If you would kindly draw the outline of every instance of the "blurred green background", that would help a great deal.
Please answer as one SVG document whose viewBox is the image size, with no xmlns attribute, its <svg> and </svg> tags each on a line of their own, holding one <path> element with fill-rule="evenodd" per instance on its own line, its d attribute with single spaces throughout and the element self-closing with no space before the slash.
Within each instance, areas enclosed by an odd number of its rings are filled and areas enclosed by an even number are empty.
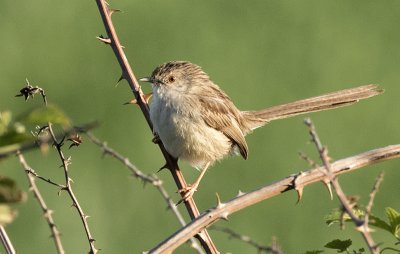
<svg viewBox="0 0 400 254">
<path fill-rule="evenodd" d="M 311 115 L 324 144 L 328 145 L 331 157 L 338 159 L 372 149 L 400 142 L 399 115 L 400 69 L 400 1 L 321 1 L 317 0 L 297 1 L 209 1 L 123 1 L 109 1 L 112 7 L 124 11 L 112 17 L 136 77 L 147 76 L 158 64 L 171 60 L 188 60 L 198 64 L 224 89 L 240 109 L 257 109 L 342 89 L 375 82 L 387 91 L 382 95 L 359 103 L 353 106 Z M 98 137 L 129 158 L 145 173 L 155 173 L 164 161 L 157 147 L 151 141 L 152 136 L 139 109 L 134 106 L 121 106 L 133 97 L 125 81 L 116 86 L 120 71 L 112 50 L 94 38 L 105 31 L 94 1 L 6 1 L 0 7 L 0 28 L 2 35 L 0 46 L 0 110 L 11 110 L 15 116 L 43 103 L 38 97 L 25 103 L 14 95 L 24 86 L 25 78 L 45 89 L 50 102 L 56 103 L 79 125 L 96 119 L 102 124 L 94 132 Z M 119 162 L 109 157 L 101 158 L 101 151 L 90 142 L 85 142 L 77 149 L 66 150 L 67 156 L 72 156 L 71 175 L 74 180 L 73 186 L 85 212 L 90 216 L 89 223 L 101 253 L 139 253 L 152 247 L 178 229 L 179 224 L 155 189 L 150 186 L 143 187 Z M 195 196 L 201 212 L 214 206 L 216 191 L 224 201 L 234 197 L 238 191 L 249 191 L 308 168 L 307 164 L 298 158 L 297 152 L 302 151 L 314 158 L 318 158 L 301 117 L 271 123 L 249 136 L 250 157 L 246 162 L 239 157 L 226 159 L 208 171 Z M 296 205 L 296 193 L 291 192 L 261 203 L 231 216 L 229 221 L 218 222 L 267 245 L 274 235 L 285 253 L 301 253 L 307 250 L 320 249 L 330 240 L 352 238 L 355 247 L 366 247 L 360 236 L 349 223 L 345 231 L 324 225 L 323 217 L 339 204 L 336 198 L 331 202 L 323 184 L 315 184 L 305 189 L 302 202 Z M 360 202 L 365 204 L 378 172 L 385 170 L 385 179 L 375 202 L 374 213 L 382 218 L 384 207 L 391 206 L 400 211 L 399 195 L 400 160 L 394 160 L 342 176 L 340 180 L 347 194 L 360 195 Z M 7 229 L 19 253 L 55 253 L 49 230 L 35 201 L 30 193 L 28 201 L 17 206 L 20 215 Z M 88 250 L 82 226 L 66 194 L 58 195 L 54 187 L 39 183 L 61 232 L 67 253 L 83 253 Z M 44 156 L 35 151 L 26 154 L 28 162 L 41 175 L 62 182 L 62 173 L 54 150 Z M 210 232 L 221 253 L 256 253 L 254 249 L 219 232 Z M 0 174 L 12 177 L 27 191 L 27 181 L 16 157 L 0 162 Z M 176 189 L 167 170 L 158 173 L 176 202 Z M 388 233 L 377 232 L 373 235 L 376 241 L 391 244 L 395 241 Z M 182 167 L 189 182 L 193 181 L 199 173 L 183 162 Z M 193 253 L 186 244 L 175 253 Z M 145 92 L 151 88 L 143 84 Z"/>
</svg>

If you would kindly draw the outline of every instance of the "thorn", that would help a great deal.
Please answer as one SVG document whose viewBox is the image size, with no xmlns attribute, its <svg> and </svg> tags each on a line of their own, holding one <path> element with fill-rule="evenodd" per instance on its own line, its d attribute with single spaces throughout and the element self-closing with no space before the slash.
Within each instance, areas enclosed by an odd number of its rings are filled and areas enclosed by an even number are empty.
<svg viewBox="0 0 400 254">
<path fill-rule="evenodd" d="M 118 86 L 118 83 L 124 79 L 125 79 L 124 74 L 121 74 L 120 78 L 118 79 L 117 84 Z"/>
<path fill-rule="evenodd" d="M 100 41 L 108 45 L 111 44 L 111 39 L 109 38 L 102 37 L 104 36 L 102 35 L 95 37 Z"/>
<path fill-rule="evenodd" d="M 227 212 L 225 212 L 221 214 L 221 219 L 228 221 L 228 217 L 229 213 Z"/>
<path fill-rule="evenodd" d="M 292 185 L 295 190 L 296 190 L 298 197 L 296 204 L 300 204 L 299 203 L 301 200 L 302 199 L 304 186 L 298 186 L 297 183 L 296 184 L 298 178 L 305 175 L 305 172 L 300 171 L 300 172 L 294 175 L 294 179 Z"/>
<path fill-rule="evenodd" d="M 217 208 L 219 208 L 223 206 L 223 203 L 222 205 L 220 197 L 218 193 L 216 193 L 217 203 Z"/>
<path fill-rule="evenodd" d="M 164 169 L 169 169 L 168 164 L 167 162 L 166 164 L 161 167 L 157 172 L 158 173 Z"/>
<path fill-rule="evenodd" d="M 325 185 L 328 190 L 330 195 L 330 199 L 333 200 L 333 196 L 331 182 L 327 179 L 323 179 L 322 181 L 324 185 Z"/>
<path fill-rule="evenodd" d="M 242 196 L 243 195 L 247 193 L 240 191 L 242 190 L 239 190 L 237 196 L 238 197 Z"/>
<path fill-rule="evenodd" d="M 303 194 L 304 187 L 297 187 L 296 185 L 295 189 L 298 195 L 298 198 L 296 204 L 299 204 L 300 200 L 301 201 Z"/>
<path fill-rule="evenodd" d="M 121 12 L 121 10 L 117 9 L 108 9 L 108 13 L 111 18 L 112 14 L 116 13 L 117 12 Z"/>
</svg>

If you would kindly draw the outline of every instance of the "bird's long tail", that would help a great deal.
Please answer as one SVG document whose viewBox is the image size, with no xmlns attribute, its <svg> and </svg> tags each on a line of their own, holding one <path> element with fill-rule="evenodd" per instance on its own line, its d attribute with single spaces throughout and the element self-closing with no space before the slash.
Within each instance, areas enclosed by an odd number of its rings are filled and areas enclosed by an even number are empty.
<svg viewBox="0 0 400 254">
<path fill-rule="evenodd" d="M 250 129 L 254 129 L 260 127 L 269 122 L 274 120 L 286 118 L 302 114 L 336 108 L 350 105 L 357 102 L 362 99 L 364 99 L 383 93 L 383 89 L 378 89 L 378 85 L 373 84 L 342 90 L 323 95 L 301 100 L 256 111 L 244 111 L 243 114 L 251 123 Z"/>
</svg>

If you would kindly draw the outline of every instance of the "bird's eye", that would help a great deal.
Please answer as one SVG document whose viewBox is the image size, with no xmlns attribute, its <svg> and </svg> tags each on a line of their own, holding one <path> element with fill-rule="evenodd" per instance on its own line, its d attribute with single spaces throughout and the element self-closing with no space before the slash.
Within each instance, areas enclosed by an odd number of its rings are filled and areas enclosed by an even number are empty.
<svg viewBox="0 0 400 254">
<path fill-rule="evenodd" d="M 168 78 L 168 82 L 171 83 L 175 81 L 175 77 L 173 76 L 169 76 Z"/>
</svg>

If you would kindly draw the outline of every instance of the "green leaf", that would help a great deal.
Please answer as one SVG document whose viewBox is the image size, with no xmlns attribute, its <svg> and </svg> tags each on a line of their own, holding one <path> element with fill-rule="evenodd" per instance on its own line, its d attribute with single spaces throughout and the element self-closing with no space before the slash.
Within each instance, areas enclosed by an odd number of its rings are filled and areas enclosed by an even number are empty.
<svg viewBox="0 0 400 254">
<path fill-rule="evenodd" d="M 326 244 L 324 247 L 332 249 L 336 249 L 337 251 L 337 252 L 341 253 L 345 251 L 352 245 L 352 241 L 351 239 L 343 240 L 336 239 Z"/>
<path fill-rule="evenodd" d="M 11 223 L 14 220 L 17 215 L 17 211 L 9 206 L 7 205 L 0 205 L 0 225 L 5 226 L 3 225 Z"/>
<path fill-rule="evenodd" d="M 340 223 L 341 219 L 342 212 L 338 209 L 334 209 L 331 213 L 325 216 L 325 221 L 328 226 L 330 226 L 335 223 Z M 357 216 L 359 217 L 363 217 L 365 214 L 365 212 L 363 210 L 359 209 L 353 209 L 353 213 Z M 343 216 L 343 220 L 346 222 L 351 220 L 350 216 L 346 213 Z"/>
<path fill-rule="evenodd" d="M 9 111 L 0 111 L 0 136 L 7 132 L 9 124 L 10 124 L 11 120 L 11 112 Z"/>
<path fill-rule="evenodd" d="M 15 203 L 25 201 L 27 197 L 26 198 L 26 193 L 21 190 L 17 187 L 16 182 L 10 178 L 2 176 L 0 176 L 0 203 Z"/>
<path fill-rule="evenodd" d="M 369 224 L 370 224 L 376 227 L 387 231 L 391 233 L 392 232 L 391 227 L 388 223 L 378 217 L 371 215 L 370 216 L 370 220 Z"/>
<path fill-rule="evenodd" d="M 387 219 L 388 217 L 390 228 L 391 226 L 391 231 L 396 238 L 399 239 L 400 239 L 400 213 L 394 209 L 390 207 L 386 207 L 388 208 L 385 208 Z"/>
<path fill-rule="evenodd" d="M 319 254 L 325 252 L 322 250 L 311 250 L 313 251 L 308 251 L 303 254 Z"/>
<path fill-rule="evenodd" d="M 385 210 L 386 216 L 389 222 L 390 223 L 388 223 L 377 217 L 372 215 L 370 217 L 370 224 L 376 227 L 380 228 L 389 232 L 393 235 L 399 240 L 400 240 L 400 213 L 394 209 L 390 207 L 386 207 Z"/>
<path fill-rule="evenodd" d="M 8 145 L 21 143 L 31 141 L 33 141 L 37 139 L 31 134 L 30 134 L 23 132 L 19 132 L 16 130 L 13 129 L 9 131 L 0 136 L 0 147 Z"/>
<path fill-rule="evenodd" d="M 55 105 L 50 104 L 46 107 L 47 106 L 41 106 L 43 107 L 36 108 L 24 114 L 17 119 L 23 123 L 27 123 L 41 126 L 50 122 L 54 124 L 58 124 L 62 126 L 64 128 L 70 128 L 71 126 L 71 121 L 63 111 Z"/>
</svg>

